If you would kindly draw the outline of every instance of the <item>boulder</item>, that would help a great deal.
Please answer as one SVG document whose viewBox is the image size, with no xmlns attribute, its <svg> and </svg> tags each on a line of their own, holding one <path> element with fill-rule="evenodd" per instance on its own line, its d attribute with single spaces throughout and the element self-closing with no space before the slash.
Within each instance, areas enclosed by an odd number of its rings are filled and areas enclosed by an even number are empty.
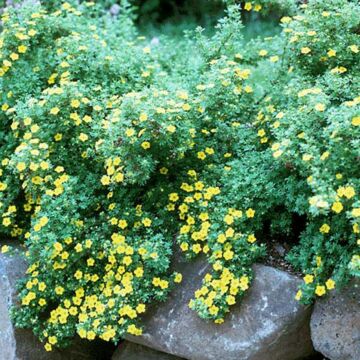
<svg viewBox="0 0 360 360">
<path fill-rule="evenodd" d="M 175 270 L 183 274 L 183 283 L 174 290 L 167 301 L 152 308 L 144 317 L 144 333 L 141 337 L 127 336 L 127 340 L 182 357 L 193 360 L 216 360 L 220 359 L 233 360 L 262 360 L 266 359 L 279 360 L 293 360 L 307 357 L 314 353 L 310 333 L 310 319 L 312 308 L 303 306 L 294 299 L 300 279 L 287 273 L 268 266 L 260 265 L 254 265 L 255 279 L 248 293 L 239 305 L 234 306 L 223 324 L 219 325 L 200 319 L 196 313 L 188 308 L 189 301 L 193 296 L 196 289 L 200 287 L 202 278 L 209 269 L 209 265 L 203 260 L 188 263 L 177 256 L 178 260 L 174 266 Z"/>
<path fill-rule="evenodd" d="M 30 330 L 16 329 L 11 322 L 9 315 L 9 308 L 16 303 L 16 283 L 18 279 L 24 275 L 26 268 L 26 263 L 21 255 L 9 255 L 0 253 L 0 344 L 1 354 L 0 358 L 6 360 L 91 360 L 100 359 L 96 354 L 95 344 L 88 343 L 80 340 L 76 340 L 73 346 L 64 350 L 55 350 L 51 352 L 46 352 L 43 346 Z"/>
<path fill-rule="evenodd" d="M 311 335 L 315 349 L 327 357 L 332 360 L 360 360 L 360 279 L 352 281 L 348 287 L 335 292 L 327 297 L 316 302 L 311 319 Z"/>
<path fill-rule="evenodd" d="M 168 354 L 164 353 L 133 343 L 126 341 L 120 345 L 117 350 L 113 355 L 112 360 L 181 360 L 181 358 Z"/>
</svg>

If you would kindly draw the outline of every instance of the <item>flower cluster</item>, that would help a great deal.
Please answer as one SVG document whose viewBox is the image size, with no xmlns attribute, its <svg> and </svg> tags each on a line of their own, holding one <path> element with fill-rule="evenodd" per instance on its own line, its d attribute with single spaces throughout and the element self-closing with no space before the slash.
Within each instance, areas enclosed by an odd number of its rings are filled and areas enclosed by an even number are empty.
<svg viewBox="0 0 360 360">
<path fill-rule="evenodd" d="M 182 280 L 182 274 L 173 272 L 170 265 L 174 246 L 189 260 L 201 255 L 210 265 L 189 306 L 203 318 L 222 324 L 226 315 L 250 287 L 253 277 L 252 264 L 266 255 L 265 241 L 275 239 L 295 244 L 286 259 L 304 274 L 304 281 L 295 297 L 305 303 L 345 284 L 353 276 L 359 276 L 360 217 L 359 142 L 360 129 L 359 46 L 360 7 L 356 1 L 339 0 L 313 1 L 298 6 L 289 0 L 289 14 L 281 19 L 282 32 L 276 36 L 245 42 L 242 35 L 241 12 L 261 11 L 281 2 L 247 1 L 243 8 L 229 4 L 226 17 L 219 22 L 213 35 L 208 37 L 200 30 L 175 43 L 165 37 L 154 43 L 139 34 L 133 22 L 132 10 L 125 0 L 118 16 L 107 16 L 95 2 L 49 2 L 38 6 L 6 10 L 2 17 L 3 29 L 0 36 L 0 140 L 0 231 L 3 236 L 16 238 L 24 242 L 29 266 L 25 277 L 19 284 L 20 305 L 12 311 L 16 326 L 31 328 L 49 350 L 69 344 L 76 334 L 89 340 L 100 339 L 116 342 L 127 333 L 137 335 L 142 334 L 141 317 L 151 302 L 164 300 L 173 287 Z M 1 251 L 9 252 L 7 244 Z"/>
</svg>

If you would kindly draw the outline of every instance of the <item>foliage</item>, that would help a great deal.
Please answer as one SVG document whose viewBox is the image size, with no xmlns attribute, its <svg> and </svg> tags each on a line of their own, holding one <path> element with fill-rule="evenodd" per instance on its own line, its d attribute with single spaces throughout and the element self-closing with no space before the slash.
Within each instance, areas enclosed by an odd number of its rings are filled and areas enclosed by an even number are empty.
<svg viewBox="0 0 360 360">
<path fill-rule="evenodd" d="M 313 1 L 291 9 L 296 15 L 281 18 L 282 33 L 271 38 L 244 41 L 240 6 L 229 4 L 226 16 L 217 24 L 214 35 L 207 36 L 201 28 L 179 41 L 162 37 L 155 42 L 140 36 L 133 22 L 133 10 L 125 0 L 118 17 L 108 17 L 101 6 L 90 2 L 57 4 L 56 10 L 41 6 L 7 10 L 2 18 L 4 28 L 0 36 L 1 78 L 0 172 L 1 234 L 25 241 L 29 270 L 20 285 L 20 306 L 12 313 L 17 326 L 32 328 L 48 349 L 68 345 L 76 334 L 91 340 L 98 338 L 116 342 L 127 333 L 141 335 L 141 316 L 151 302 L 163 300 L 183 276 L 172 272 L 170 265 L 173 249 L 178 246 L 188 259 L 203 255 L 212 266 L 189 305 L 200 317 L 220 323 L 251 285 L 253 275 L 251 265 L 266 254 L 265 240 L 291 238 L 299 241 L 287 259 L 304 273 L 304 281 L 295 297 L 306 304 L 345 283 L 353 276 L 359 276 L 360 214 L 359 152 L 360 148 L 359 46 L 360 8 L 356 1 L 337 0 Z M 245 7 L 246 11 L 261 11 L 261 1 Z"/>
</svg>

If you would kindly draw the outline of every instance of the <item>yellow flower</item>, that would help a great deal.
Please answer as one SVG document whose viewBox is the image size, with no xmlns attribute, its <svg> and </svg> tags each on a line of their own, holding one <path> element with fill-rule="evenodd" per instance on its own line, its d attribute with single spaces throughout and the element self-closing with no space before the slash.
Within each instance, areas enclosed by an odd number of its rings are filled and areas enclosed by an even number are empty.
<svg viewBox="0 0 360 360">
<path fill-rule="evenodd" d="M 132 128 L 130 128 L 125 131 L 126 136 L 130 137 L 134 135 L 135 134 L 135 130 Z"/>
<path fill-rule="evenodd" d="M 50 114 L 55 115 L 57 115 L 59 113 L 60 109 L 57 107 L 55 107 L 50 110 Z"/>
<path fill-rule="evenodd" d="M 101 179 L 101 181 L 102 185 L 106 186 L 110 184 L 110 177 L 106 175 L 103 175 Z"/>
<path fill-rule="evenodd" d="M 88 135 L 84 134 L 85 133 L 80 133 L 79 138 L 80 141 L 84 142 L 88 140 Z"/>
<path fill-rule="evenodd" d="M 325 286 L 319 285 L 317 285 L 315 290 L 315 294 L 321 297 L 322 296 L 326 293 L 326 289 Z"/>
<path fill-rule="evenodd" d="M 143 225 L 146 227 L 150 227 L 152 222 L 151 219 L 147 218 L 146 218 L 142 220 Z"/>
<path fill-rule="evenodd" d="M 169 131 L 170 133 L 174 133 L 176 131 L 176 127 L 173 125 L 169 125 L 168 127 L 167 125 L 167 129 L 166 127 L 167 131 Z"/>
<path fill-rule="evenodd" d="M 22 45 L 18 46 L 18 52 L 21 53 L 25 53 L 27 51 L 27 47 L 25 45 Z"/>
<path fill-rule="evenodd" d="M 330 226 L 328 224 L 324 224 L 320 227 L 319 231 L 324 234 L 326 234 L 330 232 Z"/>
<path fill-rule="evenodd" d="M 142 147 L 142 148 L 146 150 L 150 148 L 151 146 L 150 142 L 146 141 L 144 141 L 144 143 L 143 141 L 141 145 Z"/>
<path fill-rule="evenodd" d="M 352 118 L 352 122 L 351 122 L 353 126 L 360 126 L 360 116 L 355 116 L 357 117 Z"/>
<path fill-rule="evenodd" d="M 353 45 L 349 46 L 350 50 L 355 53 L 358 53 L 359 51 L 359 49 L 357 45 Z"/>
<path fill-rule="evenodd" d="M 225 223 L 228 225 L 229 225 L 233 224 L 234 220 L 233 216 L 229 215 L 226 215 L 224 218 Z"/>
<path fill-rule="evenodd" d="M 136 308 L 136 311 L 140 314 L 145 312 L 146 310 L 146 305 L 144 304 L 138 304 Z"/>
<path fill-rule="evenodd" d="M 280 21 L 282 22 L 280 23 L 285 23 L 283 24 L 290 23 L 292 20 L 292 18 L 288 16 L 284 16 L 286 17 L 282 17 Z"/>
<path fill-rule="evenodd" d="M 26 164 L 23 162 L 21 162 L 17 164 L 17 169 L 20 173 L 21 172 L 26 169 Z"/>
<path fill-rule="evenodd" d="M 352 216 L 356 217 L 360 217 L 360 208 L 354 208 L 352 211 Z"/>
<path fill-rule="evenodd" d="M 235 297 L 231 295 L 229 295 L 226 297 L 226 301 L 228 305 L 234 305 L 236 302 Z"/>
<path fill-rule="evenodd" d="M 254 11 L 258 12 L 262 9 L 262 5 L 258 4 L 257 3 L 254 7 Z"/>
<path fill-rule="evenodd" d="M 192 247 L 192 251 L 197 254 L 200 252 L 201 252 L 202 249 L 200 244 L 194 244 Z"/>
<path fill-rule="evenodd" d="M 273 155 L 274 158 L 277 158 L 281 156 L 283 152 L 282 150 L 278 150 L 274 152 Z"/>
<path fill-rule="evenodd" d="M 203 160 L 207 157 L 206 156 L 205 152 L 202 151 L 197 153 L 197 157 L 201 160 Z"/>
<path fill-rule="evenodd" d="M 35 31 L 37 30 L 31 29 L 28 31 L 28 35 L 32 37 L 33 36 L 35 36 L 37 32 Z"/>
<path fill-rule="evenodd" d="M 143 113 L 141 113 L 139 117 L 139 120 L 142 122 L 147 120 L 148 118 L 147 114 Z"/>
<path fill-rule="evenodd" d="M 335 287 L 335 281 L 330 278 L 330 279 L 327 280 L 325 284 L 327 289 L 330 290 L 334 289 Z"/>
<path fill-rule="evenodd" d="M 57 338 L 55 336 L 51 336 L 48 338 L 48 342 L 52 345 L 55 345 L 57 342 Z"/>
<path fill-rule="evenodd" d="M 295 300 L 299 301 L 301 299 L 302 295 L 302 291 L 300 290 L 298 290 L 295 297 Z"/>
<path fill-rule="evenodd" d="M 169 200 L 175 202 L 179 200 L 179 197 L 177 193 L 172 193 L 170 194 L 169 195 Z"/>
<path fill-rule="evenodd" d="M 268 51 L 266 50 L 260 50 L 259 52 L 259 56 L 263 56 L 262 57 L 267 55 L 268 53 Z"/>
<path fill-rule="evenodd" d="M 308 47 L 305 47 L 301 48 L 301 53 L 304 54 L 309 54 L 311 51 L 312 50 Z"/>
<path fill-rule="evenodd" d="M 87 337 L 86 338 L 91 341 L 92 340 L 94 340 L 96 336 L 95 332 L 94 331 L 90 331 L 87 333 Z"/>
<path fill-rule="evenodd" d="M 252 8 L 252 4 L 250 2 L 246 2 L 244 8 L 245 10 L 250 11 Z"/>
<path fill-rule="evenodd" d="M 2 224 L 6 227 L 8 227 L 11 223 L 11 219 L 7 217 L 3 218 Z"/>
<path fill-rule="evenodd" d="M 55 287 L 55 293 L 58 295 L 62 295 L 64 292 L 64 288 L 60 286 L 56 286 L 58 287 Z"/>
<path fill-rule="evenodd" d="M 234 254 L 234 252 L 229 250 L 228 250 L 224 252 L 223 256 L 225 260 L 231 260 L 233 258 Z"/>
<path fill-rule="evenodd" d="M 329 51 L 327 53 L 328 56 L 331 57 L 335 57 L 337 52 L 335 50 L 331 49 L 329 49 Z"/>
<path fill-rule="evenodd" d="M 254 243 L 256 240 L 256 236 L 255 238 L 254 234 L 250 234 L 247 239 L 248 242 L 250 243 Z"/>
<path fill-rule="evenodd" d="M 180 273 L 176 273 L 174 280 L 175 283 L 180 283 L 182 280 L 182 274 Z"/>
<path fill-rule="evenodd" d="M 255 210 L 254 210 L 250 208 L 246 211 L 246 216 L 249 218 L 253 218 L 255 214 Z"/>
<path fill-rule="evenodd" d="M 70 106 L 73 108 L 79 108 L 80 104 L 80 101 L 76 99 L 72 100 L 71 101 Z"/>
<path fill-rule="evenodd" d="M 341 202 L 334 202 L 332 206 L 332 210 L 336 213 L 340 213 L 343 209 L 343 206 Z"/>
<path fill-rule="evenodd" d="M 323 112 L 326 108 L 326 106 L 324 104 L 320 103 L 319 103 L 315 105 L 315 110 L 321 112 Z"/>
<path fill-rule="evenodd" d="M 62 134 L 58 133 L 54 136 L 54 140 L 57 141 L 61 141 L 62 139 Z"/>
<path fill-rule="evenodd" d="M 119 221 L 118 225 L 121 229 L 125 229 L 128 225 L 127 221 L 122 219 L 120 220 Z"/>
<path fill-rule="evenodd" d="M 19 55 L 17 53 L 14 53 L 10 54 L 10 56 L 11 60 L 15 61 L 19 59 Z"/>
<path fill-rule="evenodd" d="M 303 279 L 304 279 L 305 284 L 308 284 L 313 282 L 314 278 L 314 276 L 309 274 L 305 275 Z"/>
<path fill-rule="evenodd" d="M 8 252 L 9 250 L 9 246 L 5 245 L 4 244 L 1 248 L 1 253 L 3 253 L 3 254 Z"/>
<path fill-rule="evenodd" d="M 87 334 L 86 330 L 84 328 L 80 328 L 78 331 L 79 336 L 82 338 L 86 338 L 86 334 Z"/>
<path fill-rule="evenodd" d="M 350 199 L 355 196 L 355 189 L 351 186 L 347 186 L 346 188 L 345 186 L 344 192 L 344 196 L 348 199 Z"/>
</svg>

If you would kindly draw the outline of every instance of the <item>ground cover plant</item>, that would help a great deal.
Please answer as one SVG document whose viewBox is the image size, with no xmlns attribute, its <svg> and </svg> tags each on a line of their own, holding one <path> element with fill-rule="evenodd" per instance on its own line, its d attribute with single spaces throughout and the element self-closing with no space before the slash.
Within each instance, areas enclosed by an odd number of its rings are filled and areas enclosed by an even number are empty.
<svg viewBox="0 0 360 360">
<path fill-rule="evenodd" d="M 305 305 L 347 283 L 352 277 L 360 275 L 360 164 L 360 62 L 360 7 L 357 1 L 339 0 L 312 1 L 306 3 L 269 1 L 225 2 L 226 13 L 209 36 L 201 27 L 175 40 L 166 35 L 152 40 L 140 34 L 134 22 L 135 14 L 130 2 L 122 1 L 119 16 L 107 15 L 108 2 L 53 2 L 7 10 L 3 13 L 0 46 L 1 121 L 0 128 L 0 204 L 2 237 L 18 239 L 25 244 L 29 270 L 19 286 L 20 305 L 11 314 L 17 326 L 31 328 L 48 350 L 69 345 L 76 334 L 89 340 L 100 339 L 116 342 L 126 334 L 141 335 L 141 316 L 152 302 L 164 300 L 173 287 L 182 281 L 182 274 L 172 272 L 170 265 L 173 251 L 177 246 L 189 260 L 203 255 L 212 266 L 189 305 L 200 317 L 221 324 L 228 313 L 250 287 L 253 276 L 251 265 L 267 256 L 264 238 L 294 238 L 296 243 L 287 260 L 303 274 L 304 280 L 295 297 Z M 266 14 L 278 5 L 287 14 L 280 19 L 281 32 L 277 35 L 244 41 L 244 27 L 241 20 L 245 13 Z M 12 251 L 6 244 L 2 252 Z"/>
</svg>

